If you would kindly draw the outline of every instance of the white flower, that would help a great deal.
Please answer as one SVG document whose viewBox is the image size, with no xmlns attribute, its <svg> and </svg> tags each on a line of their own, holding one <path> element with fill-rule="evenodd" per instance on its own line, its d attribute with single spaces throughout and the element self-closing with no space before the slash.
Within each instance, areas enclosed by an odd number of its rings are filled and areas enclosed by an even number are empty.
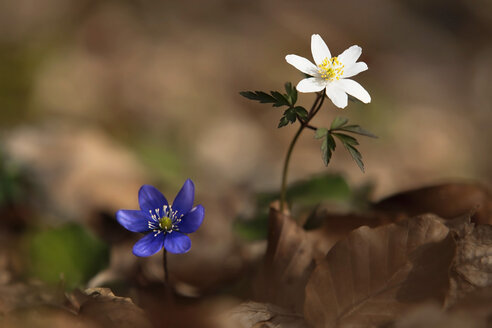
<svg viewBox="0 0 492 328">
<path fill-rule="evenodd" d="M 353 80 L 347 78 L 352 77 L 368 69 L 367 64 L 363 62 L 356 62 L 362 52 L 361 47 L 354 45 L 347 49 L 337 57 L 331 57 L 331 53 L 322 38 L 317 34 L 313 34 L 311 40 L 311 48 L 314 61 L 316 65 L 305 58 L 297 55 L 290 54 L 285 57 L 287 62 L 302 72 L 311 76 L 300 81 L 296 87 L 299 92 L 307 93 L 310 92 L 319 92 L 326 88 L 326 95 L 331 99 L 335 106 L 342 108 L 346 108 L 348 101 L 348 94 L 360 100 L 365 103 L 369 103 L 372 100 L 369 94 L 360 84 Z"/>
</svg>

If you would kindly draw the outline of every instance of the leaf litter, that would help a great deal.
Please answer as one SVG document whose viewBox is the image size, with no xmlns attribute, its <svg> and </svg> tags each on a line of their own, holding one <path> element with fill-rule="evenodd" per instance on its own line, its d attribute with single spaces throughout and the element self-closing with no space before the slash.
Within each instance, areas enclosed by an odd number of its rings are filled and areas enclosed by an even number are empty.
<svg viewBox="0 0 492 328">
<path fill-rule="evenodd" d="M 23 282 L 19 275 L 23 268 L 13 253 L 0 267 L 0 276 L 8 277 L 0 282 L 0 327 L 7 327 L 195 327 L 414 327 L 486 327 L 492 324 L 492 227 L 484 222 L 490 222 L 490 194 L 481 187 L 454 184 L 431 187 L 405 193 L 386 199 L 361 213 L 334 214 L 324 209 L 315 213 L 321 224 L 308 230 L 303 229 L 289 213 L 280 213 L 274 203 L 270 210 L 266 255 L 260 263 L 249 260 L 250 267 L 242 281 L 247 291 L 235 291 L 216 294 L 199 289 L 186 295 L 179 287 L 171 303 L 161 287 L 156 288 L 158 280 L 149 280 L 142 268 L 134 262 L 113 262 L 110 276 L 103 270 L 90 281 L 91 286 L 112 284 L 116 294 L 129 295 L 132 299 L 115 296 L 109 288 L 67 292 L 62 288 L 55 289 L 38 282 Z M 18 238 L 18 232 L 5 230 L 2 245 L 10 244 Z M 175 277 L 177 286 L 182 284 L 179 277 Z M 236 286 L 230 281 L 223 286 Z"/>
</svg>

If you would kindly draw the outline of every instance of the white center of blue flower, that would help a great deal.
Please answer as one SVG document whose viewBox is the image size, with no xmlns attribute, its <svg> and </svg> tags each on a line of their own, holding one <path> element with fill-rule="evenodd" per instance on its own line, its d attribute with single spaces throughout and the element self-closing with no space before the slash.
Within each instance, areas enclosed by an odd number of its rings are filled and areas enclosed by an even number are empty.
<svg viewBox="0 0 492 328">
<path fill-rule="evenodd" d="M 181 221 L 183 215 L 178 215 L 178 212 L 172 209 L 172 207 L 168 205 L 164 205 L 162 209 L 158 208 L 153 211 L 149 210 L 151 220 L 148 221 L 148 227 L 156 234 L 153 236 L 157 236 L 160 232 L 166 233 L 170 233 L 173 231 L 179 231 L 178 225 Z"/>
</svg>

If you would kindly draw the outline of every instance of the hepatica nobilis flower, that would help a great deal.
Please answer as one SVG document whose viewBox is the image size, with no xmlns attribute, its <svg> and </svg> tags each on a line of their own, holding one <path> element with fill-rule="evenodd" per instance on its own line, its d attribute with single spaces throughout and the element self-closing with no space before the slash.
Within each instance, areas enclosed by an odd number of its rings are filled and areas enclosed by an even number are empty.
<svg viewBox="0 0 492 328">
<path fill-rule="evenodd" d="M 161 192 L 154 187 L 149 185 L 143 185 L 140 189 L 138 195 L 140 210 L 120 210 L 116 213 L 116 217 L 119 223 L 128 230 L 134 232 L 147 233 L 133 246 L 133 253 L 137 256 L 143 257 L 152 255 L 156 253 L 164 247 L 169 253 L 186 253 L 191 247 L 191 240 L 186 234 L 194 232 L 199 228 L 204 218 L 204 209 L 202 205 L 193 206 L 194 198 L 194 183 L 188 178 L 170 206 Z"/>
<path fill-rule="evenodd" d="M 312 54 L 315 64 L 303 57 L 291 54 L 286 56 L 286 61 L 302 72 L 311 76 L 300 81 L 296 87 L 299 92 L 307 93 L 312 92 L 318 92 L 325 89 L 326 95 L 331 99 L 335 106 L 341 108 L 345 108 L 348 103 L 348 94 L 360 100 L 365 103 L 369 103 L 371 100 L 369 93 L 357 82 L 348 78 L 356 75 L 368 69 L 367 64 L 363 62 L 357 62 L 362 52 L 361 47 L 354 45 L 350 47 L 337 57 L 332 57 L 328 47 L 318 33 L 311 36 L 311 48 Z"/>
</svg>

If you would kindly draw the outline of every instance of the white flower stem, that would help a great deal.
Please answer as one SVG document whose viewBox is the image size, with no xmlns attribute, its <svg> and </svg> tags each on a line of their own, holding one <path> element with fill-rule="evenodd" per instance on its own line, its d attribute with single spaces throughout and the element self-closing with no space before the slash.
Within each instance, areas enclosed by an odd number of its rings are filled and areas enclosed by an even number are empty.
<svg viewBox="0 0 492 328">
<path fill-rule="evenodd" d="M 317 113 L 321 107 L 324 101 L 325 95 L 324 91 L 317 94 L 317 97 L 315 101 L 308 114 L 306 121 L 302 122 L 300 121 L 301 124 L 299 128 L 291 142 L 288 149 L 284 163 L 282 177 L 281 191 L 280 200 L 280 212 L 283 213 L 285 207 L 286 201 L 287 182 L 288 170 L 290 159 L 295 145 L 300 135 L 304 129 L 309 126 L 309 122 Z"/>
</svg>

